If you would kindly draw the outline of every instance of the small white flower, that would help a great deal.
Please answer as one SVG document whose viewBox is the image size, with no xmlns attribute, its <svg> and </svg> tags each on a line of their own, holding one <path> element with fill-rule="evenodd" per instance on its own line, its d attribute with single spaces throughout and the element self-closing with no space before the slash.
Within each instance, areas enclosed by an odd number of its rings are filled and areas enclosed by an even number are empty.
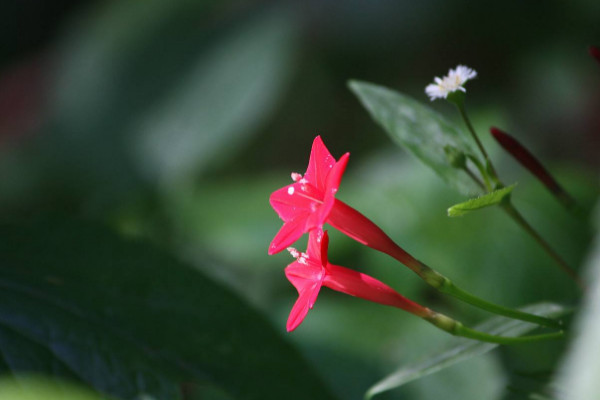
<svg viewBox="0 0 600 400">
<path fill-rule="evenodd" d="M 429 96 L 431 101 L 432 101 L 438 98 L 447 98 L 447 95 L 457 90 L 467 92 L 463 86 L 467 81 L 476 77 L 478 73 L 472 69 L 462 65 L 458 65 L 455 69 L 450 69 L 448 75 L 443 78 L 435 77 L 434 79 L 435 83 L 428 85 L 425 89 L 426 94 Z"/>
</svg>

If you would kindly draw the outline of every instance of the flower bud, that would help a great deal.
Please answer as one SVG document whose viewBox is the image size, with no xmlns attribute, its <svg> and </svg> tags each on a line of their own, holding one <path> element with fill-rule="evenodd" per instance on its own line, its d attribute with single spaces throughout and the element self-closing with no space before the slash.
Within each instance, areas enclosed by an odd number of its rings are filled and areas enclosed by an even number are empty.
<svg viewBox="0 0 600 400">
<path fill-rule="evenodd" d="M 444 151 L 449 162 L 451 166 L 457 169 L 464 169 L 466 166 L 466 157 L 464 153 L 457 148 L 447 144 L 444 148 Z"/>
</svg>

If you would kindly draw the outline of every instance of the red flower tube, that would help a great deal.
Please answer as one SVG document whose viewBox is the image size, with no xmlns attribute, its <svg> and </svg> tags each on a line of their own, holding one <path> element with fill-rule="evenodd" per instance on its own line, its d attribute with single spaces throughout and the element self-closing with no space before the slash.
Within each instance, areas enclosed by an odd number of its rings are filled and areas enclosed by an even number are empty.
<svg viewBox="0 0 600 400">
<path fill-rule="evenodd" d="M 478 307 L 497 314 L 549 326 L 555 326 L 556 322 L 549 319 L 506 308 L 483 300 L 457 287 L 450 280 L 408 254 L 375 224 L 358 211 L 335 198 L 341 179 L 349 158 L 349 153 L 344 154 L 337 162 L 329 152 L 318 135 L 313 143 L 307 170 L 304 176 L 292 172 L 293 183 L 273 192 L 270 197 L 270 204 L 285 223 L 271 242 L 268 253 L 275 254 L 288 247 L 306 232 L 321 231 L 324 224 L 328 223 L 343 233 L 363 244 L 389 255 L 409 268 L 434 288 Z M 315 268 L 299 267 L 307 258 L 294 251 L 299 263 L 287 268 L 288 277 L 298 289 L 300 297 L 290 317 L 288 328 L 297 326 L 314 302 L 321 286 L 325 285 L 345 293 L 365 298 L 377 302 L 400 307 L 395 292 L 390 292 L 388 287 L 362 274 L 331 266 L 326 275 L 321 267 Z M 374 297 L 374 288 L 381 284 L 380 297 Z M 360 286 L 358 282 L 363 282 L 364 286 Z M 330 271 L 337 271 L 333 276 Z"/>
<path fill-rule="evenodd" d="M 378 280 L 367 275 L 347 268 L 331 264 L 328 260 L 328 234 L 320 229 L 310 230 L 308 246 L 306 253 L 301 253 L 291 247 L 287 249 L 297 259 L 284 270 L 288 279 L 298 291 L 299 296 L 290 313 L 287 324 L 287 332 L 292 331 L 298 327 L 314 304 L 322 286 L 353 296 L 359 297 L 366 300 L 390 306 L 396 307 L 423 318 L 432 315 L 432 311 L 402 296 L 391 288 Z"/>
<path fill-rule="evenodd" d="M 339 186 L 349 158 L 349 153 L 344 154 L 337 162 L 325 146 L 319 135 L 313 141 L 308 167 L 304 176 L 297 173 L 292 173 L 293 183 L 272 193 L 270 197 L 270 204 L 285 223 L 271 242 L 268 253 L 272 255 L 281 251 L 289 246 L 305 233 L 315 229 L 322 229 L 323 224 L 328 223 L 345 234 L 361 243 L 391 256 L 412 269 L 419 269 L 419 263 L 399 246 L 376 225 L 361 213 L 339 200 L 334 198 Z"/>
<path fill-rule="evenodd" d="M 466 337 L 477 340 L 488 342 L 508 344 L 563 338 L 562 332 L 522 337 L 505 337 L 492 335 L 468 328 L 458 321 L 420 305 L 404 297 L 382 282 L 365 274 L 343 267 L 331 264 L 328 260 L 328 234 L 320 229 L 310 230 L 308 244 L 306 253 L 301 253 L 292 247 L 287 249 L 297 259 L 285 269 L 286 276 L 298 291 L 298 298 L 291 310 L 286 327 L 288 332 L 295 330 L 303 321 L 309 310 L 313 308 L 320 290 L 324 286 L 343 293 L 373 302 L 398 308 L 424 319 L 435 326 L 453 335 Z"/>
</svg>

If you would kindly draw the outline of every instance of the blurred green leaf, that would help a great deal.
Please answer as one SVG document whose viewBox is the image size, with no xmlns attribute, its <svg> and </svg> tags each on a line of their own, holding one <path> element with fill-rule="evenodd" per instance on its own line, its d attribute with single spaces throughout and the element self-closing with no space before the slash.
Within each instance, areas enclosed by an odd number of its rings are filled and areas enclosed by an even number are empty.
<svg viewBox="0 0 600 400">
<path fill-rule="evenodd" d="M 399 387 L 407 383 L 439 371 L 455 364 L 490 351 L 497 347 L 497 344 L 485 343 L 467 339 L 457 339 L 447 350 L 434 354 L 424 361 L 415 365 L 404 367 L 375 384 L 366 392 L 366 398 L 371 398 L 376 395 Z M 475 329 L 495 335 L 510 336 L 520 336 L 536 329 L 537 325 L 515 320 L 511 320 L 501 317 L 494 317 L 475 327 Z M 523 307 L 520 309 L 527 312 L 554 318 L 563 315 L 569 311 L 565 307 L 552 303 L 541 303 Z"/>
<path fill-rule="evenodd" d="M 598 339 L 600 335 L 600 208 L 596 206 L 596 216 L 595 220 L 596 232 L 595 242 L 587 262 L 586 274 L 588 286 L 582 308 L 574 327 L 574 340 L 566 357 L 556 383 L 557 398 L 567 400 L 575 399 L 580 400 L 594 400 L 600 397 L 600 382 L 598 378 L 600 374 L 600 343 Z"/>
<path fill-rule="evenodd" d="M 405 148 L 431 168 L 443 179 L 462 194 L 472 195 L 481 191 L 463 171 L 452 167 L 445 152 L 444 148 L 449 146 L 468 155 L 475 157 L 467 141 L 468 137 L 464 132 L 428 107 L 409 97 L 381 86 L 365 82 L 355 81 L 350 81 L 349 86 L 374 119 L 397 144 Z"/>
<path fill-rule="evenodd" d="M 261 315 L 230 292 L 160 251 L 142 242 L 124 241 L 107 230 L 67 219 L 43 218 L 20 224 L 0 224 L 0 289 L 0 367 L 6 372 L 35 371 L 78 379 L 105 393 L 127 399 L 148 395 L 161 399 L 181 399 L 181 384 L 193 383 L 206 386 L 226 397 L 241 399 L 331 399 L 328 391 L 299 354 L 277 334 Z"/>
<path fill-rule="evenodd" d="M 514 184 L 509 186 L 496 190 L 486 194 L 455 205 L 450 207 L 447 212 L 449 217 L 454 217 L 461 216 L 470 212 L 501 203 L 509 195 L 517 184 Z"/>
<path fill-rule="evenodd" d="M 277 9 L 264 14 L 241 26 L 224 38 L 220 38 L 192 67 L 191 71 L 156 107 L 152 107 L 142 121 L 138 139 L 135 144 L 139 159 L 146 172 L 165 180 L 171 180 L 197 171 L 211 163 L 222 165 L 224 160 L 230 158 L 245 136 L 255 131 L 257 126 L 273 108 L 288 78 L 295 49 L 294 32 L 295 20 L 289 10 Z"/>
<path fill-rule="evenodd" d="M 296 37 L 297 21 L 294 13 L 285 6 L 262 7 L 252 13 L 240 14 L 234 22 L 219 14 L 218 2 L 181 0 L 174 1 L 152 0 L 142 2 L 128 0 L 104 3 L 75 19 L 56 47 L 54 74 L 48 79 L 52 87 L 48 95 L 47 119 L 31 148 L 16 160 L 1 160 L 6 174 L 1 192 L 15 192 L 25 170 L 31 184 L 30 191 L 51 192 L 66 197 L 84 198 L 96 208 L 106 208 L 130 199 L 144 189 L 151 189 L 156 184 L 168 184 L 175 180 L 192 178 L 209 167 L 219 167 L 229 161 L 272 112 L 286 87 L 292 72 L 297 45 Z"/>
<path fill-rule="evenodd" d="M 0 400 L 102 400 L 107 398 L 87 389 L 66 381 L 46 378 L 41 376 L 29 375 L 21 376 L 20 375 L 0 378 Z"/>
<path fill-rule="evenodd" d="M 404 393 L 408 394 L 407 398 L 415 398 L 421 400 L 475 400 L 504 399 L 501 395 L 505 392 L 506 378 L 501 360 L 495 354 L 490 353 L 468 359 L 450 368 L 443 369 L 435 374 L 424 377 L 405 386 L 400 390 L 386 393 L 391 396 L 377 396 L 383 398 L 390 397 L 403 398 Z"/>
</svg>

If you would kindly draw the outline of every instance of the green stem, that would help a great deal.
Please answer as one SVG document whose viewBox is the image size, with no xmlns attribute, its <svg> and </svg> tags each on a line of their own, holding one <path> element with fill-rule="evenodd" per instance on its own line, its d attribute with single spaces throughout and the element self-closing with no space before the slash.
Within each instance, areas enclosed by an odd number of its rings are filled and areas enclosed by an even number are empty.
<svg viewBox="0 0 600 400">
<path fill-rule="evenodd" d="M 545 334 L 534 335 L 518 337 L 509 337 L 493 335 L 466 327 L 460 322 L 441 314 L 432 311 L 430 315 L 422 317 L 427 321 L 439 328 L 455 336 L 459 336 L 486 342 L 501 344 L 515 344 L 541 341 L 559 339 L 564 337 L 564 332 L 562 331 Z"/>
<path fill-rule="evenodd" d="M 548 318 L 516 310 L 489 302 L 469 293 L 458 287 L 449 279 L 419 261 L 420 267 L 418 274 L 431 286 L 441 292 L 452 296 L 469 304 L 490 312 L 507 317 L 559 329 L 562 328 L 561 322 Z"/>
<path fill-rule="evenodd" d="M 489 180 L 488 173 L 487 173 L 485 168 L 481 163 L 475 156 L 471 155 L 467 155 L 467 158 L 475 165 L 484 181 L 485 185 L 485 190 L 486 188 L 487 192 L 492 192 L 493 188 Z M 474 179 L 473 174 L 470 170 L 466 172 L 468 173 L 468 175 L 477 182 L 480 181 L 475 177 Z M 469 166 L 465 166 L 466 169 Z"/>
<path fill-rule="evenodd" d="M 520 226 L 529 234 L 560 267 L 567 274 L 578 284 L 580 288 L 584 289 L 585 285 L 575 270 L 569 266 L 566 262 L 540 235 L 524 218 L 511 202 L 507 201 L 502 203 L 501 206 L 506 213 Z"/>
<path fill-rule="evenodd" d="M 464 105 L 464 101 L 460 101 L 455 103 L 458 109 L 460 114 L 473 138 L 476 143 L 486 162 L 486 166 L 495 181 L 499 180 L 498 179 L 497 174 L 489 157 L 486 151 L 478 137 L 469 119 Z"/>
<path fill-rule="evenodd" d="M 486 181 L 485 183 L 477 177 L 473 171 L 467 166 L 466 165 L 463 169 L 472 180 L 485 191 L 489 192 L 490 190 L 489 182 Z"/>
<path fill-rule="evenodd" d="M 584 290 L 585 286 L 576 272 L 560 256 L 523 217 L 514 207 L 510 201 L 507 201 L 502 204 L 504 211 L 527 232 L 561 268 L 565 272 Z M 504 186 L 500 180 L 493 166 L 468 117 L 464 105 L 464 98 L 458 97 L 454 103 L 457 107 L 462 117 L 478 147 L 486 160 L 486 166 L 492 178 L 498 186 Z M 491 189 L 486 179 L 486 186 L 488 186 L 488 193 Z M 485 173 L 481 174 L 485 179 Z M 468 175 L 475 178 L 469 174 L 467 170 Z M 476 178 L 475 182 L 479 181 Z"/>
</svg>

